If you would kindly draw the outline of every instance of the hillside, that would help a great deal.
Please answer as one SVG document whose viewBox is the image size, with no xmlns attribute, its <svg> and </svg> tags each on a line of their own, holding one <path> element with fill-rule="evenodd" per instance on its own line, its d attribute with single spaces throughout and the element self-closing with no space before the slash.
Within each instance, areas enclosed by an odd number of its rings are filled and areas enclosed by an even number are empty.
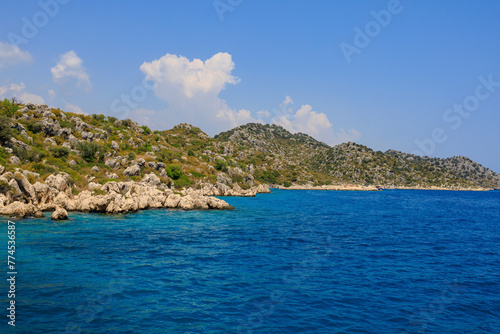
<svg viewBox="0 0 500 334">
<path fill-rule="evenodd" d="M 309 182 L 316 185 L 342 183 L 342 182 L 377 185 L 385 187 L 403 187 L 426 188 L 434 187 L 453 188 L 497 188 L 500 184 L 500 175 L 464 157 L 457 157 L 444 159 L 421 157 L 394 151 L 381 152 L 373 150 L 365 146 L 350 142 L 331 147 L 305 134 L 292 134 L 281 127 L 274 125 L 248 124 L 214 136 L 225 145 L 238 146 L 238 155 L 243 157 L 257 153 L 266 160 L 256 161 L 256 168 L 277 171 L 276 182 L 282 184 Z"/>
<path fill-rule="evenodd" d="M 380 152 L 355 143 L 346 143 L 331 147 L 305 134 L 293 134 L 277 125 L 247 124 L 211 137 L 198 128 L 187 124 L 180 124 L 169 130 L 154 131 L 131 120 L 119 120 L 111 116 L 74 114 L 43 105 L 21 104 L 5 100 L 0 105 L 0 207 L 7 206 L 16 201 L 51 210 L 56 207 L 58 192 L 63 191 L 67 199 L 61 202 L 68 208 L 83 211 L 125 212 L 142 208 L 131 203 L 140 193 L 139 188 L 147 187 L 143 192 L 157 195 L 147 199 L 145 206 L 158 205 L 157 190 L 163 195 L 161 205 L 166 205 L 166 198 L 173 194 L 177 196 L 253 196 L 257 193 L 267 191 L 267 185 L 296 186 L 348 185 L 393 187 L 428 188 L 434 187 L 458 189 L 495 188 L 500 184 L 500 175 L 464 157 L 441 159 L 421 157 L 394 151 Z M 114 193 L 123 195 L 123 203 L 111 205 Z M 101 200 L 107 203 L 87 207 L 87 196 L 93 201 Z M 68 184 L 45 187 L 56 179 Z M 76 198 L 80 204 L 66 204 Z M 183 206 L 184 201 L 168 204 Z"/>
</svg>

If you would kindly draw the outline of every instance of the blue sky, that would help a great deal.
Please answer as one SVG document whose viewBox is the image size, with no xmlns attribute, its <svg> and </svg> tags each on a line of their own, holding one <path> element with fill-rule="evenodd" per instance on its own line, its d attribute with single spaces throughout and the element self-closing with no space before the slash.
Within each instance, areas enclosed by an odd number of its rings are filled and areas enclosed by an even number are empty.
<svg viewBox="0 0 500 334">
<path fill-rule="evenodd" d="M 167 129 L 181 122 L 188 122 L 198 126 L 211 135 L 251 121 L 279 124 L 294 132 L 305 132 L 329 144 L 352 140 L 377 150 L 393 149 L 437 157 L 467 156 L 500 173 L 500 157 L 497 146 L 500 142 L 500 1 L 393 1 L 272 1 L 266 0 L 116 1 L 42 0 L 29 2 L 3 1 L 0 16 L 0 95 L 41 102 L 69 111 L 104 114 L 121 118 L 129 117 L 156 129 Z"/>
</svg>

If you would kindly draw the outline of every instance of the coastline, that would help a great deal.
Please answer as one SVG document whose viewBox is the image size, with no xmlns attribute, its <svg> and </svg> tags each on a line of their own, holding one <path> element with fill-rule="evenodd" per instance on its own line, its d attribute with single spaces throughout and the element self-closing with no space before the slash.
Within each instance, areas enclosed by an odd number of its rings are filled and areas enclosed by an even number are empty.
<svg viewBox="0 0 500 334">
<path fill-rule="evenodd" d="M 495 189 L 480 188 L 448 187 L 439 187 L 435 186 L 427 187 L 406 187 L 402 186 L 398 187 L 383 187 L 385 186 L 378 187 L 371 185 L 366 186 L 356 185 L 324 185 L 320 186 L 304 185 L 293 185 L 289 187 L 279 186 L 275 189 L 284 190 L 318 190 L 341 191 L 368 191 L 391 190 L 432 190 L 455 191 L 491 191 Z"/>
</svg>

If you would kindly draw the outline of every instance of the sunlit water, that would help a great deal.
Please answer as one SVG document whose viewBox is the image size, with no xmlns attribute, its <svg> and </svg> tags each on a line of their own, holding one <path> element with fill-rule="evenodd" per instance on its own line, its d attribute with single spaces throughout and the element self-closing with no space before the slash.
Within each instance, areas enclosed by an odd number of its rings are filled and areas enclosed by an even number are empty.
<svg viewBox="0 0 500 334">
<path fill-rule="evenodd" d="M 23 333 L 500 333 L 500 192 L 394 191 L 375 192 L 275 191 L 252 198 L 224 198 L 237 209 L 233 211 L 204 211 L 152 210 L 121 216 L 71 213 L 68 223 L 34 219 L 16 220 L 17 251 L 16 332 Z M 11 331 L 6 314 L 8 286 L 5 279 L 0 285 L 1 317 L 0 332 Z M 0 243 L 3 276 L 7 277 L 7 219 L 3 218 Z"/>
</svg>

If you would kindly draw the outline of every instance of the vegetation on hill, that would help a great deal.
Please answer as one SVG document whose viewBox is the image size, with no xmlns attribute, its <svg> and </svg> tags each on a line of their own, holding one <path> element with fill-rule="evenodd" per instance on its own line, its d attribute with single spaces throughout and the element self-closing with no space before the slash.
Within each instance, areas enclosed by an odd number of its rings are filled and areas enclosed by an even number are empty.
<svg viewBox="0 0 500 334">
<path fill-rule="evenodd" d="M 245 189 L 259 183 L 283 185 L 302 184 L 318 185 L 348 183 L 401 187 L 433 186 L 454 187 L 491 187 L 498 186 L 500 179 L 499 175 L 466 158 L 434 159 L 417 157 L 393 151 L 382 153 L 354 143 L 347 143 L 331 147 L 305 134 L 292 134 L 283 128 L 275 125 L 249 124 L 222 133 L 212 138 L 196 127 L 186 124 L 180 124 L 169 130 L 154 131 L 131 120 L 119 120 L 111 116 L 74 114 L 42 105 L 20 104 L 16 101 L 0 101 L 0 163 L 8 171 L 15 172 L 17 168 L 33 172 L 30 182 L 43 181 L 51 174 L 62 172 L 68 173 L 74 194 L 88 188 L 90 182 L 104 184 L 109 181 L 141 180 L 146 174 L 155 173 L 163 183 L 180 190 L 187 187 L 199 188 L 208 183 L 214 184 L 221 180 L 221 172 L 228 178 L 225 183 Z"/>
</svg>

